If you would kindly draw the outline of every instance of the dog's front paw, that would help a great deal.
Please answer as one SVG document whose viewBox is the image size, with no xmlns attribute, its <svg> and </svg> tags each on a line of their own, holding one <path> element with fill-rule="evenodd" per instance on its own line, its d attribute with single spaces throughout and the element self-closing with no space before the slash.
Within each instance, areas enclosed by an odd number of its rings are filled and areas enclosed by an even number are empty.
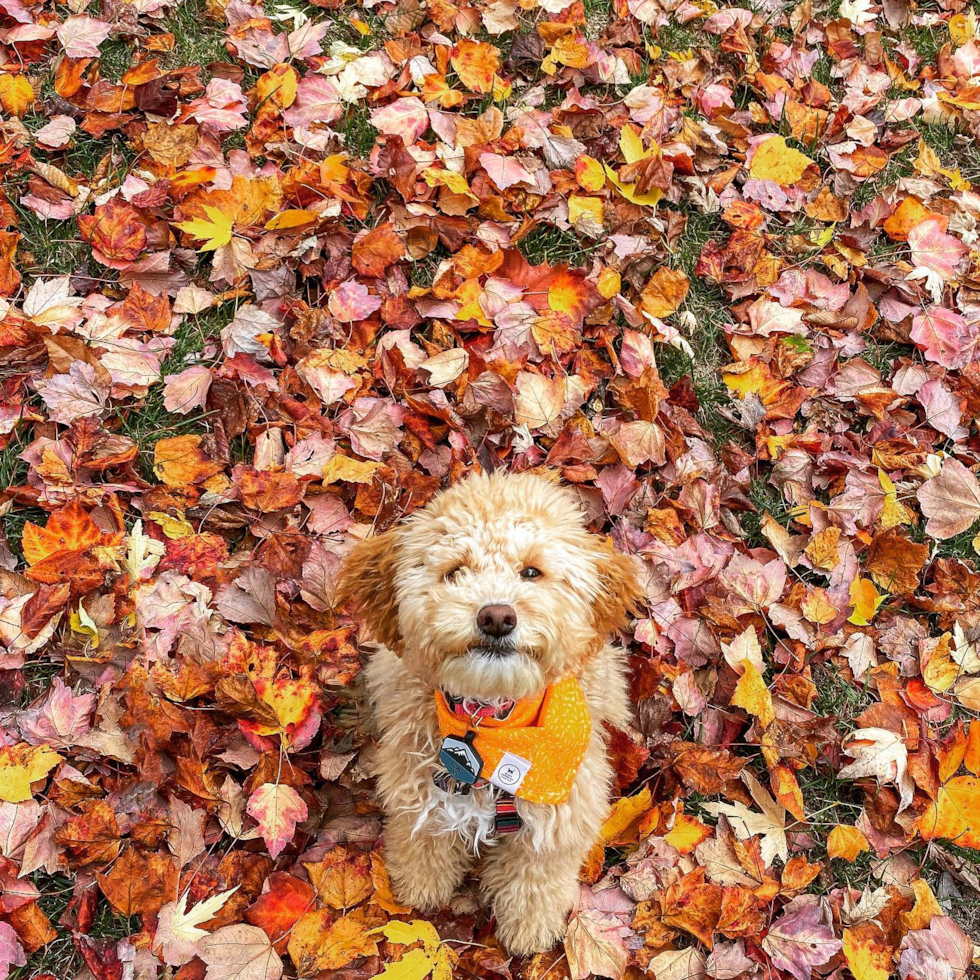
<svg viewBox="0 0 980 980">
<path fill-rule="evenodd" d="M 510 953 L 521 956 L 527 956 L 547 951 L 564 938 L 567 926 L 567 912 L 541 909 L 536 909 L 518 917 L 498 917 L 495 932 L 498 939 Z"/>
<path fill-rule="evenodd" d="M 398 878 L 392 876 L 392 893 L 398 903 L 422 912 L 436 911 L 449 905 L 456 892 L 457 883 L 444 879 L 434 880 L 430 878 Z"/>
</svg>

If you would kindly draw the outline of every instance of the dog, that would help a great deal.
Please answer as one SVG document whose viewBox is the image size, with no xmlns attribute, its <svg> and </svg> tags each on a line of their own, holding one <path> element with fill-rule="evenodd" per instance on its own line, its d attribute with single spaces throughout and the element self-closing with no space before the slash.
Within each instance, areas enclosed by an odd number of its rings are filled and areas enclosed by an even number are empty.
<svg viewBox="0 0 980 980">
<path fill-rule="evenodd" d="M 381 645 L 369 656 L 365 671 L 366 686 L 379 737 L 373 766 L 385 815 L 385 852 L 394 894 L 400 902 L 423 911 L 445 907 L 478 859 L 482 894 L 495 916 L 497 939 L 513 954 L 527 955 L 551 948 L 563 935 L 578 889 L 579 874 L 608 813 L 613 771 L 607 752 L 608 726 L 623 727 L 630 721 L 624 652 L 608 643 L 611 632 L 627 623 L 641 596 L 633 558 L 614 552 L 588 531 L 577 496 L 544 475 L 499 473 L 471 475 L 452 486 L 392 530 L 357 542 L 341 567 L 338 590 L 341 602 L 351 602 Z"/>
</svg>

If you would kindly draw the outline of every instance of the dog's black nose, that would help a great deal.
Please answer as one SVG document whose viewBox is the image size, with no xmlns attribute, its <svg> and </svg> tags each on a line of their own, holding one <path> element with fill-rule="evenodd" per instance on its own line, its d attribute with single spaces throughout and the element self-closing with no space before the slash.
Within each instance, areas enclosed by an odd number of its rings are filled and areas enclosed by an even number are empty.
<svg viewBox="0 0 980 980">
<path fill-rule="evenodd" d="M 516 628 L 517 622 L 516 612 L 510 605 L 502 604 L 493 604 L 482 607 L 477 616 L 477 624 L 479 629 L 487 635 L 497 638 L 501 638 L 509 634 Z"/>
</svg>

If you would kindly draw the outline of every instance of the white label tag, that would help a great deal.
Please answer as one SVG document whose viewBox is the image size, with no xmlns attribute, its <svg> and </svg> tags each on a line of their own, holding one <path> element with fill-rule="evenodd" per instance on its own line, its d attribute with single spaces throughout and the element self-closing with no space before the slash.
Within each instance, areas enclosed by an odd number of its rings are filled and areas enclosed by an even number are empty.
<svg viewBox="0 0 980 980">
<path fill-rule="evenodd" d="M 531 767 L 531 763 L 527 760 L 506 751 L 490 777 L 490 782 L 497 787 L 513 794 L 517 791 Z"/>
</svg>

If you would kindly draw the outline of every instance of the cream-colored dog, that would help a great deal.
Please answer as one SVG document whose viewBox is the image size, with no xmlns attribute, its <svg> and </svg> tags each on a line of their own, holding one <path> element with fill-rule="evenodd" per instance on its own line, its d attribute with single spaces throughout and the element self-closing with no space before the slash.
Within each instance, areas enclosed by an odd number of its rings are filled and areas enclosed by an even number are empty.
<svg viewBox="0 0 980 980">
<path fill-rule="evenodd" d="M 623 652 L 607 644 L 610 632 L 622 624 L 639 596 L 632 558 L 611 552 L 586 529 L 576 496 L 540 475 L 473 475 L 450 488 L 395 529 L 357 543 L 341 570 L 340 595 L 352 599 L 381 645 L 365 667 L 369 695 L 380 735 L 376 761 L 379 792 L 386 812 L 385 844 L 388 867 L 397 899 L 420 910 L 446 906 L 478 857 L 482 860 L 481 885 L 496 918 L 496 935 L 513 953 L 528 954 L 549 948 L 563 936 L 582 867 L 607 814 L 613 771 L 607 755 L 605 723 L 622 727 L 629 719 Z M 585 733 L 577 772 L 574 757 L 531 760 L 542 771 L 555 767 L 571 781 L 563 803 L 535 803 L 501 792 L 502 782 L 478 778 L 472 786 L 450 780 L 435 781 L 444 744 L 436 702 L 439 691 L 456 706 L 478 704 L 488 712 L 536 698 L 569 677 L 584 697 Z M 521 821 L 518 833 L 498 834 L 499 799 L 511 801 Z M 523 758 L 507 773 L 519 776 Z"/>
</svg>

